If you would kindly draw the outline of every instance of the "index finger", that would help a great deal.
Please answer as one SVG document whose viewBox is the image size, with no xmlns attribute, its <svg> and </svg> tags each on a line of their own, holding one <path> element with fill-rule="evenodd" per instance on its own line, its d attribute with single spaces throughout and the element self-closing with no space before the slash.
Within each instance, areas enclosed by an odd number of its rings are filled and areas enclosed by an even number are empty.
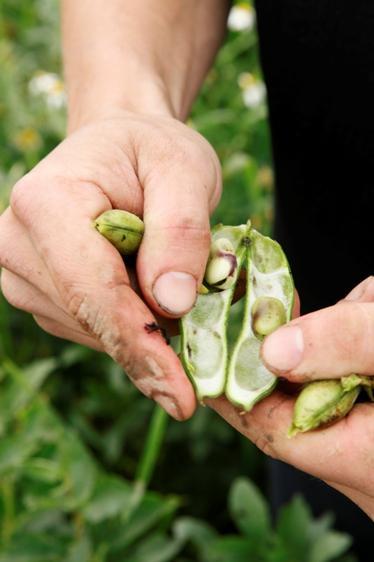
<svg viewBox="0 0 374 562">
<path fill-rule="evenodd" d="M 188 418 L 196 407 L 193 389 L 175 353 L 166 343 L 160 332 L 147 330 L 155 321 L 154 316 L 139 297 L 131 289 L 128 276 L 121 256 L 92 226 L 93 219 L 111 207 L 110 201 L 97 185 L 90 183 L 75 182 L 53 177 L 47 184 L 45 177 L 40 180 L 37 174 L 32 174 L 15 189 L 11 203 L 16 216 L 26 227 L 37 251 L 44 262 L 67 310 L 84 328 L 90 335 L 100 340 L 106 352 L 116 361 L 122 365 L 128 375 L 145 395 L 157 401 L 169 414 L 178 419 Z"/>
</svg>

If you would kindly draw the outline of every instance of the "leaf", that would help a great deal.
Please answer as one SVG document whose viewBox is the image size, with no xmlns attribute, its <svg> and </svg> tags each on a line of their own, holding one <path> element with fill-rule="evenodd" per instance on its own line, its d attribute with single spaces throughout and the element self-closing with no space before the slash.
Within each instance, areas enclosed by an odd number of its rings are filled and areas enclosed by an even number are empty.
<svg viewBox="0 0 374 562">
<path fill-rule="evenodd" d="M 256 486 L 250 480 L 243 478 L 237 478 L 232 485 L 229 495 L 229 508 L 231 515 L 240 531 L 249 538 L 263 541 L 269 538 L 271 531 L 271 526 L 269 509 L 266 501 Z"/>
<path fill-rule="evenodd" d="M 132 492 L 132 489 L 128 483 L 114 476 L 108 475 L 101 475 L 96 483 L 92 496 L 87 504 L 83 507 L 83 514 L 86 520 L 95 524 L 103 520 L 120 515 L 123 511 L 124 507 L 129 500 Z"/>
<path fill-rule="evenodd" d="M 216 539 L 208 548 L 204 562 L 262 562 L 263 558 L 253 557 L 254 546 L 252 542 L 244 538 L 233 536 L 225 536 L 227 537 Z"/>
<path fill-rule="evenodd" d="M 62 472 L 64 476 L 64 481 L 61 493 L 61 506 L 70 509 L 75 509 L 87 502 L 95 486 L 97 475 L 97 470 L 93 460 L 90 456 L 81 442 L 71 431 L 66 431 L 59 448 Z"/>
<path fill-rule="evenodd" d="M 181 517 L 174 522 L 173 529 L 173 534 L 178 541 L 182 544 L 190 542 L 196 549 L 200 558 L 205 560 L 207 550 L 212 543 L 220 536 L 218 534 L 207 522 L 189 517 Z"/>
<path fill-rule="evenodd" d="M 65 559 L 64 562 L 92 562 L 92 547 L 90 542 L 87 536 L 84 536 L 80 538 L 79 537 L 78 541 L 73 544 L 69 550 Z"/>
<path fill-rule="evenodd" d="M 28 441 L 24 439 L 24 433 L 13 435 L 0 439 L 0 474 L 3 475 L 13 470 L 21 469 L 23 464 L 26 460 L 29 457 L 34 453 L 38 445 L 38 444 L 32 441 Z"/>
<path fill-rule="evenodd" d="M 89 348 L 76 344 L 70 344 L 64 348 L 63 352 L 59 355 L 59 366 L 66 369 L 74 365 L 83 361 L 88 361 L 92 357 L 95 352 Z"/>
<path fill-rule="evenodd" d="M 181 541 L 185 542 L 189 540 L 197 544 L 205 544 L 217 538 L 218 536 L 217 532 L 207 522 L 192 518 L 193 517 L 180 517 L 174 522 L 173 529 L 173 534 Z"/>
<path fill-rule="evenodd" d="M 181 551 L 181 544 L 179 541 L 171 539 L 158 532 L 147 536 L 140 542 L 138 547 L 130 551 L 123 559 L 127 562 L 167 562 L 175 560 L 175 556 Z"/>
<path fill-rule="evenodd" d="M 312 543 L 316 541 L 328 531 L 328 530 L 332 528 L 334 521 L 334 517 L 333 513 L 329 512 L 324 514 L 317 519 L 311 521 L 310 530 L 310 535 Z"/>
<path fill-rule="evenodd" d="M 129 520 L 126 519 L 121 522 L 120 533 L 117 531 L 111 542 L 111 548 L 113 551 L 122 550 L 131 545 L 142 537 L 152 529 L 161 524 L 168 521 L 170 517 L 174 514 L 179 504 L 179 500 L 173 497 L 167 498 L 163 498 L 157 494 L 148 492 L 140 505 L 133 514 Z"/>
<path fill-rule="evenodd" d="M 294 496 L 290 503 L 283 507 L 279 514 L 277 524 L 277 538 L 282 544 L 290 559 L 294 560 L 298 562 L 304 560 L 309 549 L 311 525 L 311 513 L 304 499 L 300 496 Z"/>
<path fill-rule="evenodd" d="M 3 361 L 3 367 L 8 376 L 2 384 L 2 391 L 0 397 L 0 433 L 3 433 L 6 425 L 32 400 L 45 380 L 53 371 L 56 367 L 58 361 L 54 358 L 48 358 L 35 361 L 22 369 L 9 360 Z"/>
<path fill-rule="evenodd" d="M 308 562 L 328 562 L 347 552 L 352 543 L 352 540 L 350 536 L 346 534 L 333 531 L 328 531 L 315 542 L 311 545 Z"/>
<path fill-rule="evenodd" d="M 1 552 L 0 557 L 0 562 L 58 562 L 63 560 L 66 552 L 66 542 L 58 536 L 45 534 L 31 535 L 23 533 L 15 536 L 12 544 Z"/>
</svg>

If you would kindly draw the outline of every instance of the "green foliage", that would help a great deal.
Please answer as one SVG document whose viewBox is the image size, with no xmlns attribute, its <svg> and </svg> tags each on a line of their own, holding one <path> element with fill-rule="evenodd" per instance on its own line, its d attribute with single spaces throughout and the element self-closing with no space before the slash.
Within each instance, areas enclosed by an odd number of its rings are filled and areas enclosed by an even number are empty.
<svg viewBox="0 0 374 562">
<path fill-rule="evenodd" d="M 274 529 L 271 524 L 267 504 L 257 486 L 237 474 L 245 474 L 263 488 L 264 481 L 263 458 L 252 445 L 207 408 L 199 408 L 193 419 L 183 424 L 168 420 L 126 380 L 121 369 L 105 356 L 44 334 L 28 315 L 12 309 L 0 295 L 0 562 L 229 562 L 253 560 L 257 562 L 322 562 L 336 559 L 350 546 L 348 537 L 331 530 L 331 519 L 313 520 L 304 501 L 298 497 L 282 511 Z M 61 77 L 57 0 L 2 0 L 0 7 L 0 212 L 6 207 L 12 185 L 61 141 L 65 133 L 65 111 Z M 245 93 L 254 85 L 261 84 L 255 29 L 230 33 L 193 109 L 190 123 L 212 142 L 221 160 L 225 187 L 222 200 L 211 221 L 238 224 L 251 216 L 254 226 L 267 234 L 272 228 L 272 175 L 265 100 L 244 104 Z M 233 308 L 233 320 L 240 315 L 240 304 Z M 146 490 L 149 484 L 157 493 Z"/>
<path fill-rule="evenodd" d="M 351 543 L 350 536 L 331 530 L 332 520 L 327 516 L 317 520 L 313 520 L 307 505 L 301 497 L 295 497 L 289 505 L 285 506 L 280 514 L 274 530 L 270 522 L 269 508 L 265 499 L 255 485 L 245 478 L 237 478 L 232 485 L 229 498 L 229 505 L 232 516 L 242 536 L 233 535 L 219 536 L 205 525 L 190 521 L 184 522 L 184 537 L 188 534 L 198 553 L 198 560 L 202 562 L 247 562 L 252 559 L 258 562 L 325 562 L 344 559 L 337 558 L 346 552 Z"/>
<path fill-rule="evenodd" d="M 137 495 L 137 481 L 131 482 L 106 471 L 98 464 L 77 434 L 63 422 L 40 388 L 46 378 L 69 360 L 67 352 L 62 359 L 38 359 L 22 370 L 8 358 L 1 363 L 2 399 L 7 407 L 1 411 L 0 472 L 0 562 L 27 562 L 90 561 L 163 562 L 177 560 L 177 556 L 194 556 L 183 560 L 197 560 L 203 562 L 244 562 L 252 555 L 259 561 L 328 562 L 346 551 L 350 543 L 348 536 L 330 530 L 331 519 L 313 520 L 305 503 L 298 497 L 282 511 L 275 531 L 271 527 L 267 503 L 253 483 L 243 478 L 235 479 L 229 495 L 229 507 L 233 520 L 242 535 L 220 535 L 209 524 L 194 518 L 173 518 L 182 501 L 178 498 L 145 491 Z M 156 408 L 146 450 L 164 428 L 164 414 Z M 139 475 L 147 479 L 155 461 L 146 456 L 149 471 L 140 465 Z"/>
</svg>

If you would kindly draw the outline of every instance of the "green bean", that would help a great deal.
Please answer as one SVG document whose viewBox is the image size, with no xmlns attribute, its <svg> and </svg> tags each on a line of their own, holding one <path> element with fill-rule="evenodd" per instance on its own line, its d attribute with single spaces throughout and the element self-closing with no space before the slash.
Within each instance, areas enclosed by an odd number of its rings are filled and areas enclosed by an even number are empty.
<svg viewBox="0 0 374 562">
<path fill-rule="evenodd" d="M 207 265 L 205 279 L 206 294 L 200 294 L 193 309 L 181 319 L 181 357 L 185 370 L 194 385 L 197 397 L 200 401 L 205 397 L 215 397 L 221 395 L 224 389 L 227 368 L 228 352 L 226 333 L 229 313 L 235 286 L 244 257 L 250 229 L 250 223 L 234 227 L 219 225 L 212 230 L 212 244 L 210 258 Z"/>
<path fill-rule="evenodd" d="M 276 378 L 265 366 L 260 357 L 260 348 L 264 337 L 286 322 L 291 319 L 294 297 L 294 285 L 287 260 L 279 244 L 273 240 L 260 234 L 256 230 L 252 229 L 249 235 L 250 243 L 246 253 L 246 259 L 247 281 L 244 314 L 241 331 L 233 349 L 228 369 L 228 374 L 225 392 L 228 400 L 243 410 L 248 411 L 260 400 L 272 392 L 276 384 Z"/>
<path fill-rule="evenodd" d="M 252 229 L 249 220 L 246 225 L 232 226 L 219 225 L 212 230 L 212 244 L 203 282 L 194 308 L 180 320 L 182 363 L 195 388 L 198 399 L 218 396 L 225 392 L 227 399 L 243 411 L 248 411 L 259 401 L 273 391 L 277 380 L 261 361 L 260 348 L 264 338 L 291 319 L 294 291 L 293 281 L 286 257 L 278 243 Z M 290 436 L 317 428 L 324 424 L 340 419 L 350 411 L 356 400 L 361 388 L 365 389 L 370 399 L 374 401 L 374 377 L 351 374 L 339 380 L 316 381 L 305 385 L 295 403 L 292 425 L 289 431 Z M 95 228 L 104 236 L 124 255 L 135 253 L 140 245 L 144 230 L 144 223 L 138 217 L 125 211 L 113 210 L 104 213 L 94 221 Z M 229 311 L 240 269 L 245 264 L 247 281 L 242 326 L 230 357 L 228 356 L 227 335 Z"/>
<path fill-rule="evenodd" d="M 140 245 L 144 231 L 144 224 L 142 220 L 134 214 L 121 210 L 110 210 L 101 214 L 94 222 L 95 228 L 109 241 L 114 245 L 121 254 L 126 255 L 130 255 L 136 253 Z"/>
<path fill-rule="evenodd" d="M 347 415 L 352 408 L 360 392 L 360 382 L 359 377 L 355 380 L 349 376 L 347 381 L 336 379 L 328 380 L 314 381 L 305 385 L 297 398 L 295 403 L 292 424 L 288 433 L 290 437 L 295 435 L 300 432 L 306 432 L 317 428 L 324 424 L 336 421 Z"/>
</svg>

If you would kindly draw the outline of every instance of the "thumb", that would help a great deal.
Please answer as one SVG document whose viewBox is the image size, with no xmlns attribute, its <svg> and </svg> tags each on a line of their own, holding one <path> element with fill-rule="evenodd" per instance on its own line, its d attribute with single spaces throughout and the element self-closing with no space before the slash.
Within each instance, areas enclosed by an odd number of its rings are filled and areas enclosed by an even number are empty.
<svg viewBox="0 0 374 562">
<path fill-rule="evenodd" d="M 261 351 L 263 360 L 270 370 L 294 382 L 330 378 L 336 378 L 353 373 L 369 375 L 374 373 L 374 302 L 357 302 L 344 300 L 333 306 L 305 315 L 294 320 L 287 325 L 279 329 L 266 338 Z"/>
<path fill-rule="evenodd" d="M 197 160 L 188 155 L 181 158 L 173 154 L 168 160 L 167 165 L 158 165 L 147 177 L 144 183 L 144 212 L 145 232 L 137 261 L 137 271 L 140 286 L 149 305 L 157 312 L 170 317 L 178 317 L 189 311 L 195 303 L 198 289 L 202 281 L 210 247 L 210 233 L 209 214 L 212 206 L 211 202 L 216 193 L 220 180 L 218 164 L 215 159 Z"/>
</svg>

